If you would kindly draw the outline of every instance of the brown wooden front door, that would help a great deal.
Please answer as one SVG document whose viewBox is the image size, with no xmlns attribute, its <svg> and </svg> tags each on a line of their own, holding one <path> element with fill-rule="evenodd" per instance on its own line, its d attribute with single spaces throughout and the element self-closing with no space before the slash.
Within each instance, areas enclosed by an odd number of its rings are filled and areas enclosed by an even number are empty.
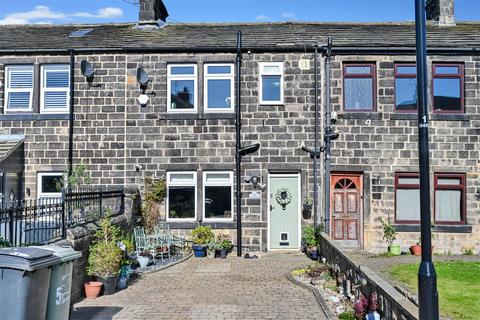
<svg viewBox="0 0 480 320">
<path fill-rule="evenodd" d="M 332 174 L 331 179 L 331 222 L 332 220 L 331 235 L 334 240 L 339 240 L 346 246 L 350 246 L 355 247 L 360 246 L 361 234 L 362 200 L 363 189 L 362 186 L 362 176 L 359 174 Z"/>
</svg>

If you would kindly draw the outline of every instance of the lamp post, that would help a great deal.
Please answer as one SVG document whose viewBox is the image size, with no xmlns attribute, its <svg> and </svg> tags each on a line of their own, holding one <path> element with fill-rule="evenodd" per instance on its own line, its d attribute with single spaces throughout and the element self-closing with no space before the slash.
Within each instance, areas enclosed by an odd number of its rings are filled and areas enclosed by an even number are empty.
<svg viewBox="0 0 480 320">
<path fill-rule="evenodd" d="M 418 138 L 419 160 L 420 196 L 421 226 L 421 246 L 422 250 L 421 261 L 418 274 L 419 320 L 435 320 L 439 319 L 438 303 L 438 296 L 436 280 L 436 272 L 432 261 L 431 244 L 431 221 L 430 202 L 429 155 L 428 128 L 429 124 L 428 119 L 427 69 L 426 54 L 426 21 L 425 0 L 415 0 L 416 49 L 417 79 L 417 98 L 418 120 Z"/>
</svg>

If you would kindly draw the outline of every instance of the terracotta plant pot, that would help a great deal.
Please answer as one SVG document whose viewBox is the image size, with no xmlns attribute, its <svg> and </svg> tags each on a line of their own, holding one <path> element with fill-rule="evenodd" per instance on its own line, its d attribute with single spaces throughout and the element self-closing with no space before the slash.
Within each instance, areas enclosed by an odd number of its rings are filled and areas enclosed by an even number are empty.
<svg viewBox="0 0 480 320">
<path fill-rule="evenodd" d="M 91 282 L 86 282 L 84 285 L 86 297 L 88 299 L 94 299 L 98 297 L 100 293 L 102 287 L 102 283 L 97 281 L 89 281 Z"/>
<path fill-rule="evenodd" d="M 421 246 L 419 245 L 413 245 L 410 247 L 410 251 L 412 255 L 419 256 L 421 255 Z"/>
<path fill-rule="evenodd" d="M 421 256 L 421 246 L 419 245 L 414 245 L 410 247 L 410 251 L 411 253 L 412 254 L 416 256 Z M 434 247 L 435 246 L 431 246 L 431 251 L 433 255 Z"/>
</svg>

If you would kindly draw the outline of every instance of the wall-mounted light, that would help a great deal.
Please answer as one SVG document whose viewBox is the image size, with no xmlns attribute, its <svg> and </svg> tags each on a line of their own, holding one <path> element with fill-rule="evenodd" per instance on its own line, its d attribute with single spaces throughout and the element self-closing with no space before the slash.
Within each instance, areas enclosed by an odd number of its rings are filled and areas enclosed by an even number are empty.
<svg viewBox="0 0 480 320">
<path fill-rule="evenodd" d="M 92 83 L 94 79 L 95 73 L 94 65 L 86 60 L 82 60 L 81 63 L 81 71 L 82 75 L 86 78 L 87 82 L 88 82 L 89 88 L 94 87 L 101 87 L 101 84 L 98 84 L 92 85 Z"/>
<path fill-rule="evenodd" d="M 260 181 L 260 177 L 258 176 L 252 175 L 254 176 L 244 178 L 244 181 L 248 183 L 252 183 L 254 189 L 260 189 L 261 191 L 265 191 L 267 186 L 265 185 L 267 184 L 261 184 Z"/>
</svg>

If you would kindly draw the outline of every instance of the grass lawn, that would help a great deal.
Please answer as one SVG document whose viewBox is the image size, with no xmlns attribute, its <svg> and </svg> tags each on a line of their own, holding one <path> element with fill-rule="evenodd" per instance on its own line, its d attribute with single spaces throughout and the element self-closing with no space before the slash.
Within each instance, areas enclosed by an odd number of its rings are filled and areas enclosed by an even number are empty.
<svg viewBox="0 0 480 320">
<path fill-rule="evenodd" d="M 479 319 L 480 305 L 480 262 L 466 262 L 452 261 L 450 262 L 435 262 L 435 267 L 437 275 L 437 284 L 439 296 L 440 311 L 442 315 L 458 319 Z M 391 277 L 407 285 L 408 289 L 415 293 L 417 292 L 417 282 L 418 264 L 402 264 L 393 266 L 388 270 Z"/>
</svg>

